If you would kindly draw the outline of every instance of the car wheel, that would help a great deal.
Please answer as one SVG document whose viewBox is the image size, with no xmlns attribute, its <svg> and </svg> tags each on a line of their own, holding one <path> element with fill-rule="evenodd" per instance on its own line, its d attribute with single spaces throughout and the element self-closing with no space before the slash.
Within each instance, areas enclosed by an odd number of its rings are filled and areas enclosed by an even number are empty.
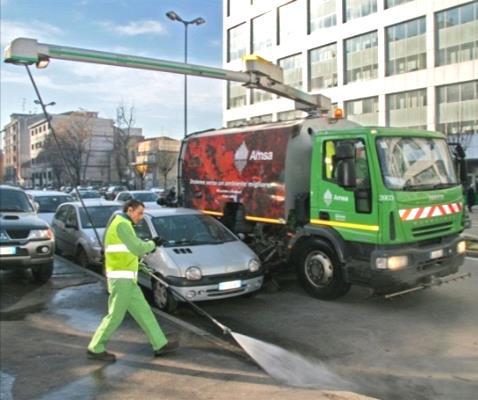
<svg viewBox="0 0 478 400">
<path fill-rule="evenodd" d="M 340 264 L 334 250 L 326 243 L 322 241 L 317 240 L 306 243 L 300 250 L 297 259 L 296 268 L 296 273 L 301 284 L 308 293 L 317 298 L 324 300 L 331 300 L 345 295 L 350 290 L 350 283 L 344 281 Z"/>
<path fill-rule="evenodd" d="M 77 251 L 75 259 L 77 264 L 84 268 L 88 268 L 90 263 L 89 262 L 88 257 L 85 251 L 81 246 Z"/>
<path fill-rule="evenodd" d="M 156 306 L 161 310 L 170 313 L 176 310 L 177 306 L 177 301 L 172 294 L 169 289 L 159 282 L 153 279 L 152 286 L 153 296 L 153 300 Z"/>
<path fill-rule="evenodd" d="M 36 266 L 35 266 L 31 268 L 33 277 L 35 282 L 41 283 L 45 283 L 46 282 L 51 278 L 53 271 L 53 262 L 49 263 Z"/>
</svg>

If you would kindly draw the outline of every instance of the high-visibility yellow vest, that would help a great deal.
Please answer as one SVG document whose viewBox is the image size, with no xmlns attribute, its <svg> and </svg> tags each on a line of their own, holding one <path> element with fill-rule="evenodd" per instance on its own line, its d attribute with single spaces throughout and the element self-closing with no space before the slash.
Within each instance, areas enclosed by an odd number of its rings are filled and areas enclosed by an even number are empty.
<svg viewBox="0 0 478 400">
<path fill-rule="evenodd" d="M 119 278 L 122 277 L 136 277 L 138 269 L 138 257 L 129 251 L 125 244 L 120 239 L 117 234 L 117 228 L 120 223 L 127 223 L 131 231 L 131 235 L 136 236 L 131 221 L 121 215 L 117 215 L 110 224 L 105 235 L 105 267 L 108 278 L 115 277 Z M 121 276 L 120 271 L 130 271 L 135 274 L 122 274 L 126 276 Z M 118 273 L 110 273 L 108 272 L 118 271 Z"/>
</svg>

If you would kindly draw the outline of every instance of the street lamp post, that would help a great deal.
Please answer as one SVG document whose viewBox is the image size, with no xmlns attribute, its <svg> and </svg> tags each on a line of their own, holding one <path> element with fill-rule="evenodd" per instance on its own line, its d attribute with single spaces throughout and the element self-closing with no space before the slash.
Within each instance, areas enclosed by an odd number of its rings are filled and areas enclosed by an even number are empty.
<svg viewBox="0 0 478 400">
<path fill-rule="evenodd" d="M 190 24 L 199 25 L 204 24 L 206 21 L 202 17 L 198 17 L 192 20 L 188 21 L 182 19 L 178 14 L 173 11 L 166 12 L 167 17 L 173 21 L 177 21 L 183 23 L 185 30 L 184 58 L 184 63 L 187 64 L 188 37 L 188 27 Z M 184 136 L 187 136 L 187 131 L 188 133 L 187 126 L 187 76 L 185 73 L 184 78 Z"/>
</svg>

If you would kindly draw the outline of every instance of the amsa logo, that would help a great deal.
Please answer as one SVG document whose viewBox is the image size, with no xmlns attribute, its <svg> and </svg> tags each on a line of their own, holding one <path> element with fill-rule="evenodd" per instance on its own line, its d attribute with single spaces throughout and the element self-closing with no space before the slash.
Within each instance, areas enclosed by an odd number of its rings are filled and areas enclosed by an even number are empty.
<svg viewBox="0 0 478 400">
<path fill-rule="evenodd" d="M 272 161 L 274 156 L 273 151 L 267 152 L 256 150 L 249 151 L 244 141 L 235 152 L 234 161 L 235 166 L 237 170 L 241 173 L 246 166 L 248 161 Z"/>
<path fill-rule="evenodd" d="M 250 155 L 249 160 L 255 160 L 268 161 L 273 160 L 273 152 L 265 152 L 254 150 L 253 150 Z"/>
</svg>

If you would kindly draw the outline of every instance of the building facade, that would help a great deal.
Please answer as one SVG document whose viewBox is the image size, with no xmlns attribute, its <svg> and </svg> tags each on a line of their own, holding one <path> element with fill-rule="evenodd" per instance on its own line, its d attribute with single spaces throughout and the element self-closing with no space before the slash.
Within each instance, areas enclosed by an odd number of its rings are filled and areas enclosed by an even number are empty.
<svg viewBox="0 0 478 400">
<path fill-rule="evenodd" d="M 28 127 L 29 124 L 41 119 L 43 115 L 35 114 L 25 114 L 15 113 L 10 115 L 10 122 L 4 128 L 4 140 L 3 144 L 4 162 L 3 179 L 5 183 L 16 185 L 23 185 L 27 177 L 22 172 L 22 165 L 26 163 L 30 160 L 30 137 Z"/>
<path fill-rule="evenodd" d="M 78 148 L 76 156 L 81 153 L 82 161 L 77 163 L 82 166 L 80 173 L 80 183 L 101 184 L 115 179 L 114 171 L 111 167 L 111 156 L 114 145 L 114 120 L 98 117 L 98 112 L 80 111 L 74 111 L 51 115 L 52 119 L 51 123 L 58 136 L 66 135 L 74 138 L 71 144 L 72 148 Z M 45 148 L 50 132 L 47 121 L 44 117 L 28 125 L 30 140 L 30 146 L 29 163 L 24 164 L 24 172 L 28 179 L 26 185 L 33 186 L 58 185 L 59 175 L 64 183 L 71 183 L 69 178 L 66 174 L 58 152 L 58 162 L 54 163 L 50 160 L 51 154 L 47 154 L 47 159 L 40 157 Z M 55 169 L 61 170 L 61 176 Z"/>
<path fill-rule="evenodd" d="M 177 184 L 177 161 L 180 148 L 180 141 L 178 140 L 163 136 L 163 137 L 150 138 L 137 143 L 136 148 L 136 156 L 134 165 L 137 175 L 141 181 L 135 185 L 143 188 L 160 187 L 160 188 L 167 189 Z"/>
<path fill-rule="evenodd" d="M 446 134 L 458 134 L 466 147 L 468 158 L 478 158 L 478 26 L 478 1 L 443 0 L 224 0 L 223 57 L 225 69 L 243 70 L 241 57 L 254 53 L 283 67 L 285 82 L 304 91 L 322 94 L 330 98 L 334 106 L 345 110 L 345 117 L 364 125 L 407 127 L 441 131 Z M 224 126 L 237 126 L 243 124 L 292 119 L 305 114 L 295 110 L 293 101 L 256 90 L 246 89 L 238 83 L 229 82 L 226 86 L 223 106 Z"/>
</svg>

